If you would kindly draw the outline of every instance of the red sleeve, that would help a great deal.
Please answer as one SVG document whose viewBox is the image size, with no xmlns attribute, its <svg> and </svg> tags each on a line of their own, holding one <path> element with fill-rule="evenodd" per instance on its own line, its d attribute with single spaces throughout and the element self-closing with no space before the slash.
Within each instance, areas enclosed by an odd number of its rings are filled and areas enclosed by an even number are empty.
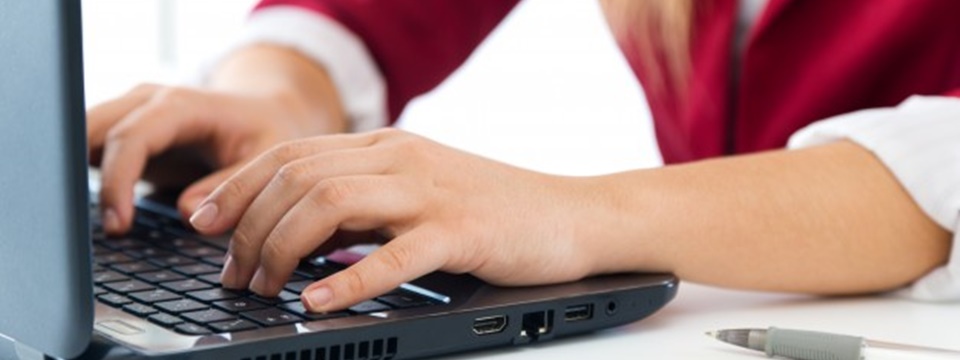
<svg viewBox="0 0 960 360">
<path fill-rule="evenodd" d="M 391 121 L 395 121 L 407 103 L 414 97 L 432 89 L 464 62 L 474 49 L 520 0 L 274 0 L 262 0 L 256 9 L 278 5 L 291 5 L 303 7 L 331 17 L 362 38 L 375 60 L 386 81 L 388 94 L 388 109 Z"/>
<path fill-rule="evenodd" d="M 948 92 L 946 95 L 948 96 L 959 97 L 960 97 L 960 88 Z"/>
</svg>

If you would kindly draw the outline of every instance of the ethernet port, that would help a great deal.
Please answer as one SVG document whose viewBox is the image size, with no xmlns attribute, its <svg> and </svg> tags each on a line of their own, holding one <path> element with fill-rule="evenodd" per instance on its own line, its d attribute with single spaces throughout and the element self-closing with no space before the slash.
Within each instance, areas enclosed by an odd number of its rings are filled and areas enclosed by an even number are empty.
<svg viewBox="0 0 960 360">
<path fill-rule="evenodd" d="M 520 336 L 524 338 L 529 338 L 532 340 L 536 340 L 542 335 L 550 333 L 552 326 L 553 310 L 548 311 L 541 311 L 524 314 L 522 318 L 522 327 Z"/>
</svg>

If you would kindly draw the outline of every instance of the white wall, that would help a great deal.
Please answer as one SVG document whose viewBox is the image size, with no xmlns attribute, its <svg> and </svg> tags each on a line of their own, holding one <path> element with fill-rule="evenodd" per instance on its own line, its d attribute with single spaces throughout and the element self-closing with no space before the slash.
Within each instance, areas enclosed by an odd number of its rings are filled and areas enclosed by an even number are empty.
<svg viewBox="0 0 960 360">
<path fill-rule="evenodd" d="M 634 168 L 655 166 L 660 163 L 643 95 L 607 30 L 595 0 L 526 0 L 494 33 L 464 66 L 436 90 L 411 104 L 401 118 L 401 127 L 460 148 L 531 169 L 559 174 L 584 175 L 605 173 Z M 254 0 L 84 0 L 85 52 L 88 104 L 96 103 L 117 95 L 141 81 L 174 82 L 218 50 L 240 27 Z"/>
</svg>

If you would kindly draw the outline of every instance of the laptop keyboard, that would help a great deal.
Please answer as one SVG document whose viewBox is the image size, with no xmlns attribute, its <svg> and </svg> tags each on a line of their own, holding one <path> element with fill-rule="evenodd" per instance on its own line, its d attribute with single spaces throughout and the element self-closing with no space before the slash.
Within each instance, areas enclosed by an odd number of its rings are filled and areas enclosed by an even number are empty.
<svg viewBox="0 0 960 360">
<path fill-rule="evenodd" d="M 175 219 L 143 209 L 139 209 L 134 228 L 129 234 L 119 237 L 105 237 L 101 227 L 94 221 L 93 251 L 94 291 L 98 302 L 146 319 L 153 323 L 186 335 L 202 335 L 234 332 L 399 309 L 427 306 L 438 302 L 414 292 L 399 288 L 383 296 L 360 303 L 344 311 L 328 313 L 307 312 L 300 300 L 300 293 L 311 283 L 335 273 L 346 266 L 321 259 L 303 262 L 276 298 L 264 298 L 250 292 L 222 288 L 219 279 L 225 253 L 224 249 L 196 238 Z"/>
</svg>

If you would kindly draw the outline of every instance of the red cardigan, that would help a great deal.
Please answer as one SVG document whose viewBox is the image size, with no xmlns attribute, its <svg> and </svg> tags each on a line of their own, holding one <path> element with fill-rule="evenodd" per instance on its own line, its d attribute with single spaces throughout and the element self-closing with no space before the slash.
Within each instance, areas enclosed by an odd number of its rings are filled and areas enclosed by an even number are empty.
<svg viewBox="0 0 960 360">
<path fill-rule="evenodd" d="M 791 134 L 813 121 L 864 108 L 893 106 L 913 94 L 960 94 L 960 0 L 771 0 L 750 36 L 735 93 L 731 73 L 737 0 L 700 0 L 691 50 L 693 67 L 686 102 L 678 102 L 675 96 L 645 88 L 653 116 L 659 146 L 666 164 L 717 156 L 783 147 Z M 295 5 L 328 15 L 360 36 L 374 57 L 387 83 L 390 118 L 395 119 L 412 98 L 435 87 L 467 58 L 473 50 L 516 4 L 517 0 L 264 0 L 257 8 L 279 5 Z M 629 43 L 621 43 L 621 48 L 641 83 L 645 83 L 638 51 Z"/>
</svg>

